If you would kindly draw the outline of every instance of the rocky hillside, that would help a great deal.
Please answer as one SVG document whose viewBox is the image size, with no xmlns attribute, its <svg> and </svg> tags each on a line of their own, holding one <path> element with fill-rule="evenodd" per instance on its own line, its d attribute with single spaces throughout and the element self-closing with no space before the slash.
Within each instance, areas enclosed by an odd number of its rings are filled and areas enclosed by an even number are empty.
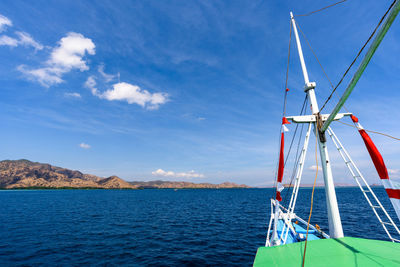
<svg viewBox="0 0 400 267">
<path fill-rule="evenodd" d="M 246 188 L 249 186 L 231 183 L 227 182 L 219 184 L 180 182 L 159 181 L 141 182 L 127 182 L 116 176 L 112 176 L 107 178 L 103 178 L 88 174 L 84 174 L 80 172 L 37 162 L 32 162 L 28 160 L 5 160 L 0 162 L 0 188 L 12 189 L 15 188 L 29 188 L 33 187 L 40 188 L 95 188 L 120 189 L 165 188 Z"/>
<path fill-rule="evenodd" d="M 74 188 L 137 188 L 136 187 L 115 176 L 112 176 L 108 178 L 102 178 L 92 175 L 80 173 L 81 172 L 53 166 L 48 164 L 44 164 L 36 162 L 32 162 L 27 160 L 5 160 L 0 162 L 0 188 L 19 188 L 34 187 L 57 188 L 66 188 L 64 187 Z"/>
</svg>

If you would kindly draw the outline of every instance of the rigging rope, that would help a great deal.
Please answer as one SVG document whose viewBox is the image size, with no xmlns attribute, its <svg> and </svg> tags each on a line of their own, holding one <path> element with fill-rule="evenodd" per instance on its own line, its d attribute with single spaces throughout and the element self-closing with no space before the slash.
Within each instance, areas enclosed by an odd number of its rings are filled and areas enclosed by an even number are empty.
<svg viewBox="0 0 400 267">
<path fill-rule="evenodd" d="M 292 30 L 292 23 L 290 23 L 290 32 L 289 36 L 288 53 L 287 65 L 286 72 L 285 86 L 284 101 L 282 116 L 283 117 L 285 117 L 286 113 L 286 111 L 287 95 L 289 90 L 287 86 L 288 84 L 289 67 L 290 59 L 291 42 Z M 274 176 L 274 183 L 273 188 L 275 188 L 274 193 L 273 191 L 273 196 L 275 196 L 276 192 L 276 181 L 275 177 L 277 177 L 277 172 L 279 161 L 279 159 L 276 164 Z M 279 141 L 281 137 L 281 134 L 279 134 Z"/>
<path fill-rule="evenodd" d="M 298 163 L 300 159 L 299 150 L 302 138 L 304 126 L 304 124 L 302 124 L 300 132 L 300 134 L 297 145 L 296 154 L 293 168 L 291 178 L 290 183 L 283 199 L 286 206 L 287 203 L 288 197 L 288 196 L 292 184 L 295 177 L 295 174 L 297 169 Z M 305 102 L 304 100 L 303 106 L 300 112 L 300 115 L 304 115 L 306 110 L 304 107 L 307 106 L 308 99 L 306 94 Z M 296 124 L 296 128 L 298 125 L 299 124 Z"/>
<path fill-rule="evenodd" d="M 292 23 L 290 23 L 290 31 L 289 40 L 288 51 L 287 66 L 286 71 L 285 88 L 284 102 L 283 113 L 283 117 L 285 116 L 286 112 L 286 106 L 287 98 L 287 94 L 289 90 L 287 84 L 288 86 L 288 77 L 289 73 L 290 57 L 291 45 L 292 27 Z"/>
<path fill-rule="evenodd" d="M 380 26 L 384 20 L 386 16 L 395 4 L 396 0 L 394 0 L 388 9 L 382 17 L 372 33 L 359 51 L 357 55 L 352 62 L 343 75 L 338 83 L 332 91 L 328 98 L 327 99 L 324 103 L 320 111 L 321 112 L 332 97 L 332 96 L 347 74 L 358 58 L 366 46 L 375 34 L 377 30 Z"/>
<path fill-rule="evenodd" d="M 305 258 L 307 246 L 308 237 L 310 221 L 311 219 L 313 208 L 313 202 L 314 194 L 316 183 L 317 178 L 318 174 L 318 155 L 317 151 L 318 141 L 318 128 L 316 124 L 314 125 L 316 130 L 315 135 L 316 140 L 315 147 L 315 154 L 316 166 L 316 170 L 315 177 L 312 190 L 311 200 L 310 211 L 308 220 L 307 225 L 306 237 L 304 251 L 303 256 L 302 267 L 304 267 L 305 262 Z"/>
<path fill-rule="evenodd" d="M 311 46 L 311 45 L 306 36 L 301 29 L 298 23 L 296 21 L 296 24 L 298 28 L 305 40 L 307 44 L 317 61 L 326 78 L 330 84 L 334 92 L 337 93 L 335 90 L 335 89 L 331 80 L 327 74 L 320 61 L 318 57 L 315 52 Z M 343 105 L 344 109 L 348 112 L 349 112 L 345 105 Z M 336 94 L 336 95 L 339 101 L 340 100 L 338 95 Z M 321 108 L 320 112 L 322 110 Z"/>
<path fill-rule="evenodd" d="M 294 140 L 296 136 L 299 124 L 296 124 L 296 127 L 292 138 L 290 143 L 288 151 L 286 157 L 284 161 L 284 168 L 285 168 L 294 142 Z M 301 109 L 300 114 L 301 116 L 305 111 L 307 109 L 305 109 L 307 101 L 307 94 L 306 96 Z M 274 196 L 276 193 L 276 179 L 274 179 L 274 186 L 275 190 L 274 191 Z M 297 159 L 298 148 L 297 147 L 296 158 Z M 277 171 L 275 171 L 275 173 L 274 177 L 276 177 Z M 286 194 L 284 199 L 285 199 L 289 190 L 288 190 Z M 298 143 L 299 141 L 298 145 L 299 147 L 300 140 L 299 138 Z M 293 177 L 291 181 L 290 185 L 292 183 L 293 179 Z M 303 127 L 302 125 L 302 130 L 300 131 L 303 131 Z M 300 136 L 301 138 L 301 135 Z M 277 166 L 276 167 L 277 169 Z"/>
<path fill-rule="evenodd" d="M 323 72 L 325 76 L 329 82 L 332 88 L 333 88 L 333 85 L 330 79 L 322 66 L 322 65 L 319 60 L 316 54 L 312 48 L 308 40 L 303 32 L 300 27 L 298 23 L 296 21 L 296 25 L 304 38 L 305 39 L 308 46 L 312 52 L 317 61 Z"/>
<path fill-rule="evenodd" d="M 364 128 L 365 131 L 368 132 L 382 135 L 396 140 L 400 141 L 400 138 L 395 137 L 388 134 L 387 134 L 380 132 L 369 130 L 368 130 Z M 354 125 L 353 125 L 340 121 L 338 121 L 338 122 L 351 127 L 358 128 Z"/>
<path fill-rule="evenodd" d="M 284 166 L 286 166 L 287 161 L 290 154 L 293 143 L 297 132 L 298 126 L 300 124 L 296 124 L 295 132 L 294 133 L 289 147 L 287 155 L 285 159 Z M 302 114 L 304 109 L 307 101 L 307 94 L 306 96 L 303 103 L 300 113 L 301 116 Z"/>
<path fill-rule="evenodd" d="M 332 4 L 319 9 L 305 14 L 295 15 L 297 17 L 305 16 L 309 16 L 310 15 L 324 10 L 334 6 L 342 3 L 347 1 L 348 0 L 343 0 Z"/>
</svg>

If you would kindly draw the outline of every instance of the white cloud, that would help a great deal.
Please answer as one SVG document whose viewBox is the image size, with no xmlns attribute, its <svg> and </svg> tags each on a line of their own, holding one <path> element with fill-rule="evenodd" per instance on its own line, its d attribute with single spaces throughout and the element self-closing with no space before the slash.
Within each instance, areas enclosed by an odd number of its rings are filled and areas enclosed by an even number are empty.
<svg viewBox="0 0 400 267">
<path fill-rule="evenodd" d="M 89 76 L 85 83 L 84 84 L 85 87 L 90 89 L 93 95 L 98 96 L 100 96 L 96 87 L 96 83 L 97 84 L 94 76 Z"/>
<path fill-rule="evenodd" d="M 119 101 L 126 101 L 130 104 L 137 104 L 148 109 L 157 109 L 160 104 L 165 104 L 168 100 L 168 94 L 164 93 L 151 93 L 146 90 L 141 89 L 139 86 L 123 82 L 113 84 L 113 89 L 109 89 L 102 93 L 97 95 L 101 98 L 106 99 L 110 101 L 118 100 Z"/>
<path fill-rule="evenodd" d="M 104 64 L 103 64 L 98 67 L 98 71 L 103 78 L 104 78 L 106 82 L 109 82 L 113 80 L 117 75 L 108 74 L 104 72 L 104 68 L 105 68 Z"/>
<path fill-rule="evenodd" d="M 81 34 L 72 32 L 65 37 L 61 38 L 57 47 L 53 48 L 49 59 L 45 63 L 45 67 L 34 69 L 29 69 L 23 65 L 19 66 L 18 70 L 27 75 L 30 79 L 38 81 L 41 84 L 46 87 L 63 82 L 62 75 L 74 69 L 78 69 L 81 71 L 85 71 L 89 69 L 86 62 L 83 58 L 86 54 L 93 55 L 95 54 L 95 46 L 91 39 L 85 37 Z"/>
<path fill-rule="evenodd" d="M 7 26 L 12 26 L 12 24 L 11 20 L 10 20 L 6 17 L 2 15 L 0 15 L 0 32 L 4 31 Z"/>
<path fill-rule="evenodd" d="M 0 36 L 0 45 L 7 46 L 16 47 L 19 45 L 27 46 L 31 46 L 35 48 L 35 50 L 39 50 L 43 49 L 43 45 L 42 45 L 34 40 L 28 33 L 22 32 L 15 32 L 18 37 L 18 39 L 5 35 Z"/>
<path fill-rule="evenodd" d="M 89 76 L 84 84 L 85 87 L 91 90 L 92 94 L 97 97 L 111 101 L 125 101 L 131 104 L 137 104 L 147 109 L 151 110 L 158 109 L 159 105 L 166 103 L 168 100 L 168 94 L 163 92 L 157 93 L 151 93 L 148 91 L 140 88 L 139 86 L 130 84 L 125 82 L 119 82 L 114 84 L 111 89 L 101 92 L 97 89 L 97 85 L 96 78 L 94 75 Z M 99 71 L 102 75 L 105 80 L 109 79 L 110 81 L 111 76 L 115 77 L 115 75 L 110 75 L 103 72 L 104 68 L 104 64 L 99 67 Z"/>
<path fill-rule="evenodd" d="M 91 146 L 90 145 L 85 143 L 83 143 L 79 144 L 80 147 L 84 149 L 89 149 Z"/>
<path fill-rule="evenodd" d="M 42 45 L 33 39 L 28 33 L 18 31 L 14 33 L 18 36 L 18 39 L 5 35 L 0 36 L 0 45 L 3 45 L 15 47 L 19 45 L 27 46 L 31 46 L 35 48 L 35 50 L 39 50 L 43 49 L 43 45 Z M 0 15 L 0 32 L 4 31 L 7 26 L 12 26 L 12 22 L 6 17 L 2 15 Z"/>
<path fill-rule="evenodd" d="M 317 170 L 317 166 L 315 165 L 313 165 L 309 167 L 309 171 L 310 170 L 316 171 Z M 322 170 L 321 166 L 318 166 L 318 170 L 321 171 Z"/>
<path fill-rule="evenodd" d="M 161 169 L 159 169 L 157 170 L 152 172 L 152 175 L 162 177 L 168 177 L 181 178 L 185 178 L 189 179 L 194 178 L 202 178 L 205 176 L 202 174 L 197 173 L 193 170 L 188 172 L 180 172 L 176 173 L 172 171 L 165 171 Z"/>
<path fill-rule="evenodd" d="M 0 35 L 0 46 L 9 46 L 14 47 L 18 46 L 19 42 L 17 39 L 10 37 L 6 35 L 2 35 L 1 37 Z"/>
<path fill-rule="evenodd" d="M 48 64 L 65 70 L 65 72 L 69 71 L 75 68 L 80 69 L 80 71 L 84 71 L 89 69 L 89 68 L 83 58 L 87 52 L 90 56 L 95 54 L 95 46 L 91 39 L 84 37 L 82 34 L 71 32 L 66 35 L 68 36 L 62 38 L 59 42 L 59 46 L 53 49 Z"/>
<path fill-rule="evenodd" d="M 71 92 L 73 93 L 64 93 L 65 98 L 66 97 L 77 98 L 81 98 L 81 95 L 80 94 L 76 92 Z"/>
<path fill-rule="evenodd" d="M 21 72 L 24 73 L 29 79 L 37 81 L 42 85 L 46 87 L 63 82 L 61 78 L 63 72 L 59 69 L 49 67 L 34 69 L 28 69 L 25 65 L 21 65 L 16 68 Z"/>
<path fill-rule="evenodd" d="M 16 34 L 19 38 L 18 44 L 20 44 L 26 46 L 31 46 L 37 50 L 41 50 L 44 48 L 43 45 L 34 40 L 28 33 L 24 32 L 16 32 Z"/>
<path fill-rule="evenodd" d="M 387 169 L 388 173 L 389 174 L 391 179 L 394 178 L 399 178 L 400 176 L 400 170 L 398 169 Z M 392 181 L 393 183 L 393 180 Z"/>
</svg>

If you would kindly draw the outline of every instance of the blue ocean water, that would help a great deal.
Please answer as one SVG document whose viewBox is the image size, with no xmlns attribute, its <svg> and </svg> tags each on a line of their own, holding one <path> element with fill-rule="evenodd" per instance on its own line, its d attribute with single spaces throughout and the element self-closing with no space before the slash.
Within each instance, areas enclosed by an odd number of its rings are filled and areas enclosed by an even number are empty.
<svg viewBox="0 0 400 267">
<path fill-rule="evenodd" d="M 252 266 L 257 248 L 264 245 L 270 211 L 269 199 L 272 195 L 272 189 L 174 190 L 150 190 L 34 190 L 0 191 L 0 266 L 31 265 L 85 265 L 179 266 Z M 386 236 L 377 221 L 358 188 L 338 188 L 337 193 L 345 235 L 386 240 Z M 324 189 L 316 189 L 312 222 L 320 225 L 323 230 L 327 230 Z M 307 220 L 309 210 L 311 189 L 301 189 L 296 210 L 298 215 Z M 375 191 L 389 211 L 393 218 L 396 217 L 384 190 L 376 187 Z"/>
</svg>

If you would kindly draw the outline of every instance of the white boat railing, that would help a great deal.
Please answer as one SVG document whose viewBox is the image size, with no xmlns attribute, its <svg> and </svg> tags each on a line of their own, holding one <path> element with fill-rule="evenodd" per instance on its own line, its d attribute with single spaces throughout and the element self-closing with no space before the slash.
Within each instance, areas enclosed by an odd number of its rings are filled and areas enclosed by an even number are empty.
<svg viewBox="0 0 400 267">
<path fill-rule="evenodd" d="M 292 220 L 294 219 L 301 223 L 305 226 L 307 226 L 307 221 L 304 220 L 298 216 L 294 213 L 290 213 L 288 212 L 290 211 L 280 204 L 278 204 L 280 211 L 279 218 L 283 220 L 287 230 L 286 230 L 284 235 L 284 231 L 281 231 L 281 232 L 278 239 L 280 241 L 279 244 L 275 244 L 270 240 L 270 236 L 273 220 L 275 215 L 274 212 L 274 208 L 276 207 L 276 203 L 274 199 L 271 199 L 271 215 L 268 229 L 266 242 L 265 246 L 269 247 L 271 246 L 278 245 L 282 245 L 286 243 L 286 240 L 287 236 L 286 231 L 291 231 L 295 232 L 292 225 L 291 224 Z M 331 237 L 320 229 L 310 224 L 308 228 L 317 232 L 324 238 L 329 238 Z M 285 234 L 285 239 L 284 237 Z"/>
<path fill-rule="evenodd" d="M 321 234 L 324 238 L 330 238 L 330 236 L 321 230 L 310 224 L 309 227 L 311 229 L 316 231 Z M 304 220 L 298 216 L 294 213 L 293 212 L 293 217 L 300 222 L 306 226 L 307 226 L 307 221 Z M 279 203 L 280 208 L 285 211 L 289 211 L 287 209 L 280 204 Z M 274 201 L 275 200 L 271 199 L 273 203 L 273 205 L 275 205 Z"/>
</svg>

